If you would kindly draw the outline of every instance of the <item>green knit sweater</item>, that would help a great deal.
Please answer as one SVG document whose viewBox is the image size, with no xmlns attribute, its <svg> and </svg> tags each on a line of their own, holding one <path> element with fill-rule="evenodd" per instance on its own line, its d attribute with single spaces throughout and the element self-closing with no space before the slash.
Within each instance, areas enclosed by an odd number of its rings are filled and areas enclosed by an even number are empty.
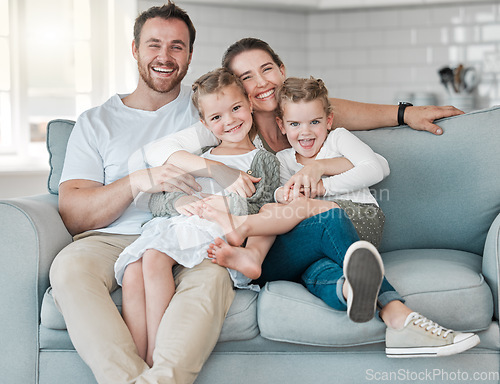
<svg viewBox="0 0 500 384">
<path fill-rule="evenodd" d="M 256 154 L 247 173 L 255 177 L 261 177 L 261 179 L 256 185 L 256 192 L 250 197 L 244 198 L 234 193 L 229 193 L 227 196 L 231 213 L 237 215 L 253 214 L 258 213 L 261 207 L 265 204 L 274 201 L 274 190 L 279 187 L 280 181 L 279 172 L 280 164 L 276 156 L 264 150 L 259 150 Z M 160 192 L 152 195 L 149 203 L 149 207 L 154 217 L 171 217 L 179 215 L 175 207 L 175 202 L 181 197 L 187 195 L 183 192 Z"/>
</svg>

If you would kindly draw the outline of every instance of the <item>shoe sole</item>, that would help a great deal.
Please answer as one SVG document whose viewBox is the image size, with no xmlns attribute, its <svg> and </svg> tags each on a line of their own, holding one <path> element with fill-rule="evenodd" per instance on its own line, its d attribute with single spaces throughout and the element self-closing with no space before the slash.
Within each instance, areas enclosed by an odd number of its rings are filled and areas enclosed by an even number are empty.
<svg viewBox="0 0 500 384">
<path fill-rule="evenodd" d="M 358 323 L 362 323 L 367 322 L 374 317 L 379 290 L 384 276 L 384 269 L 382 260 L 377 250 L 371 243 L 364 241 L 359 241 L 350 246 L 344 260 L 344 275 L 346 280 L 350 286 L 352 291 L 352 301 L 348 305 L 348 315 L 351 320 Z"/>
<path fill-rule="evenodd" d="M 460 353 L 470 349 L 478 345 L 480 342 L 479 336 L 472 334 L 470 337 L 457 343 L 438 347 L 428 347 L 406 348 L 386 348 L 386 355 L 390 358 L 404 358 L 427 357 L 435 357 L 448 356 Z"/>
</svg>

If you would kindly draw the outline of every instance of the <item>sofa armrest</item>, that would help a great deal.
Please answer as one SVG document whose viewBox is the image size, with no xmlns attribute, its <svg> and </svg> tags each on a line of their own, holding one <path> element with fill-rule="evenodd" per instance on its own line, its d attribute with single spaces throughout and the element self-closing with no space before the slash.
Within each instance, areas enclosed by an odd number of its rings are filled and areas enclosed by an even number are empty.
<svg viewBox="0 0 500 384">
<path fill-rule="evenodd" d="M 499 300 L 500 294 L 499 290 L 500 272 L 500 213 L 496 218 L 488 231 L 483 254 L 483 261 L 482 272 L 486 280 L 492 291 L 494 299 L 494 313 L 495 319 L 499 320 Z"/>
<path fill-rule="evenodd" d="M 65 246 L 71 242 L 72 238 L 66 229 L 58 212 L 58 196 L 46 194 L 31 197 L 0 200 L 0 268 L 0 339 L 2 343 L 0 350 L 0 372 L 7 377 L 16 377 L 20 375 L 28 375 L 23 382 L 35 382 L 38 360 L 38 327 L 40 320 L 40 309 L 43 295 L 49 284 L 49 268 L 56 254 Z"/>
</svg>

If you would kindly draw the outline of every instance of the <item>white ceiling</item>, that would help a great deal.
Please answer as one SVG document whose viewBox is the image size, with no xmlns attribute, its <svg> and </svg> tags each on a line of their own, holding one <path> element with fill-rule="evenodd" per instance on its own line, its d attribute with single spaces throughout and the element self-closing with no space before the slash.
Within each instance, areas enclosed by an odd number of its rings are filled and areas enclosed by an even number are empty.
<svg viewBox="0 0 500 384">
<path fill-rule="evenodd" d="M 192 3 L 208 5 L 219 5 L 241 7 L 284 9 L 294 10 L 315 11 L 337 9 L 346 9 L 376 7 L 421 5 L 430 4 L 463 3 L 478 3 L 482 0 L 182 0 L 183 3 Z"/>
</svg>

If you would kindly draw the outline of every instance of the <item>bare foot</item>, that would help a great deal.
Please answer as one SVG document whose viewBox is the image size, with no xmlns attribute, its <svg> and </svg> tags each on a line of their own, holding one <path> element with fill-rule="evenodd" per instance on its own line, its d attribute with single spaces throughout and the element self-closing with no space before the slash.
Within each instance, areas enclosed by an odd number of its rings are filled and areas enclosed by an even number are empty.
<svg viewBox="0 0 500 384">
<path fill-rule="evenodd" d="M 245 240 L 247 236 L 246 233 L 246 227 L 244 224 L 244 218 L 239 216 L 235 216 L 223 211 L 218 210 L 205 203 L 202 208 L 203 210 L 202 217 L 205 219 L 218 224 L 222 227 L 228 243 L 233 246 L 240 246 Z"/>
<path fill-rule="evenodd" d="M 207 252 L 212 261 L 224 267 L 236 270 L 240 272 L 247 277 L 251 279 L 256 279 L 260 277 L 261 273 L 261 265 L 259 256 L 254 250 L 236 246 L 232 246 L 230 245 L 220 238 L 216 238 L 214 243 L 210 244 Z"/>
</svg>

